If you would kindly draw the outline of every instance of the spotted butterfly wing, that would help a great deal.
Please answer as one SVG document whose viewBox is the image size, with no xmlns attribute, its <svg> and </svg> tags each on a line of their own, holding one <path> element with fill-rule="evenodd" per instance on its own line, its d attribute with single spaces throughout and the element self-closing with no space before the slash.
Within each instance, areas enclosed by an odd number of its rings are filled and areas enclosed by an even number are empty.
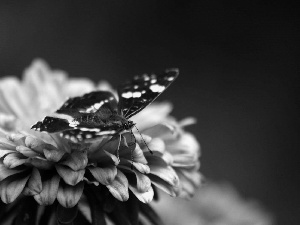
<svg viewBox="0 0 300 225">
<path fill-rule="evenodd" d="M 98 111 L 103 111 L 106 109 L 110 111 L 111 112 L 117 112 L 117 102 L 114 96 L 111 92 L 105 91 L 95 91 L 88 93 L 78 97 L 70 98 L 66 101 L 58 111 L 69 110 L 78 111 L 82 113 L 94 113 Z"/>
<path fill-rule="evenodd" d="M 118 88 L 119 102 L 119 113 L 123 115 L 127 119 L 133 116 L 142 110 L 151 103 L 172 83 L 177 77 L 179 73 L 179 69 L 168 69 L 163 73 L 158 75 L 152 74 L 151 75 L 145 74 L 141 76 L 135 76 L 131 81 L 124 84 Z"/>
<path fill-rule="evenodd" d="M 40 131 L 45 131 L 50 133 L 59 132 L 66 132 L 67 136 L 70 130 L 73 136 L 75 133 L 79 134 L 79 131 L 94 132 L 102 132 L 111 130 L 115 129 L 109 121 L 111 116 L 117 113 L 117 102 L 114 96 L 111 92 L 103 91 L 94 91 L 79 97 L 70 98 L 54 113 L 45 117 L 42 121 L 38 122 L 31 128 Z"/>
</svg>

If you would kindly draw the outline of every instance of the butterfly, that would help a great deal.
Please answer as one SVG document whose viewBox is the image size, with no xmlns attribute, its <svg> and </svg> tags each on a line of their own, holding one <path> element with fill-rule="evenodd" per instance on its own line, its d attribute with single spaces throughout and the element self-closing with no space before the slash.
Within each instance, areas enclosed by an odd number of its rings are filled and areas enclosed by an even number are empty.
<svg viewBox="0 0 300 225">
<path fill-rule="evenodd" d="M 140 76 L 135 76 L 132 80 L 121 85 L 118 89 L 118 102 L 112 92 L 106 91 L 95 91 L 76 97 L 70 98 L 54 113 L 45 117 L 43 120 L 36 123 L 30 128 L 38 131 L 52 133 L 60 132 L 62 136 L 74 142 L 78 142 L 107 135 L 120 135 L 131 130 L 135 124 L 129 119 L 138 113 L 151 103 L 179 76 L 179 69 L 168 69 L 159 75 L 151 74 L 152 75 L 144 74 Z"/>
</svg>

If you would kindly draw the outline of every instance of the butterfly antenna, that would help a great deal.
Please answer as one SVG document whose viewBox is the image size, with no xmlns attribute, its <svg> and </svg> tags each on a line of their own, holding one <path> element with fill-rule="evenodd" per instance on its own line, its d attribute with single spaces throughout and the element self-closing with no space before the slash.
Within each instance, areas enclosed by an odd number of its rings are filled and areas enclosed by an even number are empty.
<svg viewBox="0 0 300 225">
<path fill-rule="evenodd" d="M 134 125 L 134 126 L 137 130 L 141 137 L 144 143 L 148 149 L 151 154 L 153 154 L 153 153 L 148 146 L 141 134 L 138 128 Z"/>
</svg>

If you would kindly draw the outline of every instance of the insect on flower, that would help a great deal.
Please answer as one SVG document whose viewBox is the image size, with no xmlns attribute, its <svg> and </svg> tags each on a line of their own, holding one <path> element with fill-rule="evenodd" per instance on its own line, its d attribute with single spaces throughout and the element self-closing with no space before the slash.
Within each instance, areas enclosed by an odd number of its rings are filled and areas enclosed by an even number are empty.
<svg viewBox="0 0 300 225">
<path fill-rule="evenodd" d="M 108 91 L 94 91 L 78 97 L 70 98 L 54 113 L 45 117 L 42 121 L 39 121 L 31 127 L 37 131 L 52 133 L 61 132 L 62 136 L 74 142 L 83 141 L 87 139 L 91 139 L 106 135 L 110 136 L 119 135 L 120 139 L 122 134 L 131 130 L 136 125 L 129 119 L 142 110 L 157 98 L 177 77 L 179 73 L 178 69 L 167 69 L 164 73 L 157 75 L 153 74 L 149 75 L 145 74 L 140 76 L 136 76 L 130 81 L 122 85 L 118 89 L 119 103 L 115 98 L 114 94 Z"/>
</svg>

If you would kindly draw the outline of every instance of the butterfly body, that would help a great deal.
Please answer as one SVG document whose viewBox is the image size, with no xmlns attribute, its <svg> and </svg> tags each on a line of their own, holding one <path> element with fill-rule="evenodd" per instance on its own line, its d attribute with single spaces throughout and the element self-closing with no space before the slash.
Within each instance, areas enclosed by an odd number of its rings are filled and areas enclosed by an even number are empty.
<svg viewBox="0 0 300 225">
<path fill-rule="evenodd" d="M 34 129 L 38 131 L 51 133 L 60 132 L 64 137 L 76 142 L 101 136 L 108 135 L 122 134 L 123 132 L 130 131 L 135 124 L 129 119 L 143 109 L 152 102 L 169 86 L 178 75 L 178 69 L 170 69 L 159 75 L 148 75 L 136 76 L 131 81 L 124 84 L 119 87 L 118 91 L 119 103 L 115 98 L 114 94 L 108 91 L 94 91 L 81 96 L 68 99 L 56 112 L 47 116 L 41 121 L 39 121 L 30 128 Z"/>
</svg>

